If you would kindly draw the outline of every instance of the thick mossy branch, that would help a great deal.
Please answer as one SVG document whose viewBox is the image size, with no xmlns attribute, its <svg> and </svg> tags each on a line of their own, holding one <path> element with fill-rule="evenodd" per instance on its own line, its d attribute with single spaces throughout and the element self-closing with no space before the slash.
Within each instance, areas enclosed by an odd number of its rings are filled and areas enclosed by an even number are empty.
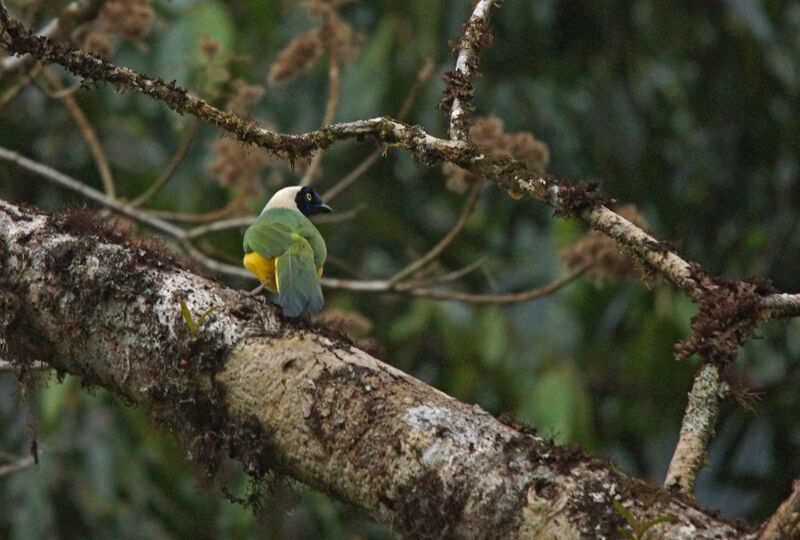
<svg viewBox="0 0 800 540">
<path fill-rule="evenodd" d="M 189 272 L 173 259 L 94 223 L 83 213 L 53 218 L 37 211 L 0 202 L 0 341 L 8 359 L 22 366 L 38 358 L 58 370 L 81 376 L 87 385 L 99 385 L 146 409 L 158 423 L 172 431 L 210 475 L 228 455 L 239 461 L 256 480 L 285 474 L 362 508 L 408 538 L 525 538 L 612 535 L 625 522 L 612 504 L 617 499 L 640 521 L 673 514 L 676 522 L 658 524 L 656 531 L 671 538 L 749 538 L 749 531 L 721 521 L 663 490 L 625 476 L 613 465 L 586 456 L 574 449 L 557 447 L 523 429 L 507 426 L 478 408 L 460 403 L 319 329 L 281 319 L 273 307 Z M 195 314 L 219 305 L 192 334 L 181 312 L 181 301 Z"/>
</svg>

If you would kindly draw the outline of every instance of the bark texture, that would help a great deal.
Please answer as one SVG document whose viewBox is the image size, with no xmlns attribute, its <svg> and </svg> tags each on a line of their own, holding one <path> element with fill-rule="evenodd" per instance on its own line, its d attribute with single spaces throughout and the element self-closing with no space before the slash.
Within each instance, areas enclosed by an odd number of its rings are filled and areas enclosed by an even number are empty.
<svg viewBox="0 0 800 540">
<path fill-rule="evenodd" d="M 85 212 L 55 217 L 0 201 L 0 353 L 23 369 L 30 362 L 40 359 L 60 371 L 80 375 L 87 384 L 102 386 L 139 405 L 179 437 L 193 457 L 211 472 L 228 456 L 241 461 L 254 478 L 274 472 L 289 475 L 331 495 L 361 507 L 406 538 L 584 538 L 621 537 L 617 527 L 631 528 L 612 502 L 622 503 L 638 521 L 668 516 L 672 519 L 649 530 L 655 538 L 752 538 L 752 531 L 721 521 L 674 494 L 625 475 L 613 465 L 537 438 L 525 427 L 499 421 L 481 409 L 460 402 L 375 359 L 334 334 L 296 320 L 284 320 L 274 306 L 196 275 L 158 246 L 140 244 L 97 225 Z M 194 334 L 180 312 L 183 300 L 196 321 L 208 309 L 216 307 Z"/>
</svg>

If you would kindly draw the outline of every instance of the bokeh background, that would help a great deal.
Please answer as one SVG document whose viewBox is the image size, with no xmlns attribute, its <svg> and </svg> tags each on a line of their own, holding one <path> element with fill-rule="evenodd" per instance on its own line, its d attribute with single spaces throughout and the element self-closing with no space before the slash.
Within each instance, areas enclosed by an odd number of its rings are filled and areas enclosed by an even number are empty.
<svg viewBox="0 0 800 540">
<path fill-rule="evenodd" d="M 603 193 L 636 207 L 658 239 L 674 241 L 681 255 L 727 277 L 763 276 L 785 292 L 800 292 L 800 101 L 800 4 L 787 1 L 506 1 L 494 17 L 494 44 L 483 56 L 474 102 L 477 116 L 497 116 L 507 134 L 530 132 L 549 149 L 548 172 L 576 180 L 599 179 Z M 520 304 L 484 306 L 326 289 L 327 307 L 361 328 L 361 340 L 380 358 L 454 396 L 498 414 L 506 411 L 561 443 L 575 443 L 656 484 L 663 480 L 699 359 L 675 362 L 673 344 L 686 337 L 694 306 L 668 285 L 609 275 L 581 279 L 550 297 Z M 88 391 L 70 376 L 62 384 L 44 372 L 33 395 L 24 395 L 13 373 L 0 372 L 0 465 L 27 454 L 33 432 L 42 450 L 40 465 L 0 477 L 0 538 L 388 538 L 391 533 L 356 510 L 285 479 L 254 487 L 234 464 L 215 480 L 203 479 L 168 433 L 151 425 L 143 412 L 98 389 Z M 216 105 L 232 109 L 283 132 L 304 132 L 320 126 L 327 99 L 330 57 L 324 53 L 276 85 L 275 59 L 297 35 L 312 39 L 323 18 L 324 2 L 252 0 L 117 0 L 99 20 L 73 35 L 76 43 L 105 53 L 115 62 L 190 88 Z M 119 199 L 133 200 L 147 190 L 190 136 L 187 157 L 146 207 L 178 220 L 223 209 L 230 215 L 256 214 L 276 187 L 298 182 L 306 165 L 278 163 L 143 96 L 92 83 L 70 94 L 96 131 L 112 171 Z M 737 357 L 737 367 L 758 397 L 748 408 L 726 401 L 696 493 L 700 505 L 756 522 L 772 513 L 800 473 L 800 320 L 767 323 Z M 444 86 L 439 77 L 454 65 L 449 40 L 456 41 L 471 8 L 469 1 L 378 0 L 335 5 L 341 82 L 338 122 L 396 114 L 429 58 L 435 75 L 423 84 L 406 118 L 439 136 L 446 133 L 446 115 L 435 108 Z M 352 279 L 386 279 L 436 243 L 455 223 L 467 197 L 441 168 L 416 164 L 402 148 L 389 148 L 361 179 L 331 202 L 338 212 L 356 211 L 352 218 L 318 225 L 329 246 L 327 275 Z M 587 232 L 582 222 L 555 219 L 546 205 L 514 200 L 498 187 L 487 186 L 466 229 L 438 260 L 444 272 L 486 259 L 457 286 L 473 292 L 514 292 L 544 285 L 569 273 L 561 256 Z M 28 64 L 22 71 L 0 74 L 0 144 L 103 190 L 95 159 L 53 81 Z M 88 204 L 80 197 L 0 161 L 0 197 L 58 212 Z M 372 142 L 335 144 L 326 154 L 314 186 L 323 193 L 376 150 Z M 197 245 L 220 260 L 240 261 L 241 230 L 204 237 Z M 6 1 L 12 12 L 37 29 L 65 3 Z M 260 511 L 227 500 L 261 492 Z M 223 275 L 217 278 L 237 288 L 253 288 L 254 282 Z M 55 66 L 51 71 L 67 89 L 77 81 Z M 142 237 L 153 233 L 145 227 L 117 221 Z"/>
</svg>

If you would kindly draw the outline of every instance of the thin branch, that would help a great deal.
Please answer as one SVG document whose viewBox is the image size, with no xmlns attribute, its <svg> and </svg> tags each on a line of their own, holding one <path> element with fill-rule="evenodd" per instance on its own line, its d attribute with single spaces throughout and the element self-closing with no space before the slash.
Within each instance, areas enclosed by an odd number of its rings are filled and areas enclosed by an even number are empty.
<svg viewBox="0 0 800 540">
<path fill-rule="evenodd" d="M 796 479 L 793 483 L 793 489 L 791 494 L 779 507 L 766 523 L 764 528 L 758 540 L 774 540 L 793 539 L 800 538 L 800 479 Z"/>
<path fill-rule="evenodd" d="M 478 304 L 505 304 L 522 302 L 540 298 L 554 293 L 575 281 L 586 272 L 586 268 L 581 268 L 567 276 L 542 287 L 521 292 L 505 294 L 476 294 L 457 291 L 449 291 L 425 288 L 412 288 L 401 290 L 394 289 L 390 292 L 398 292 L 416 297 L 422 297 L 440 300 L 447 300 Z"/>
<path fill-rule="evenodd" d="M 99 14 L 100 10 L 107 0 L 75 0 L 67 6 L 59 17 L 53 19 L 43 27 L 38 33 L 40 36 L 59 39 L 66 37 L 68 33 L 78 25 L 96 18 Z M 22 66 L 26 59 L 23 57 L 10 56 L 0 61 L 0 76 L 5 72 L 12 71 Z"/>
<path fill-rule="evenodd" d="M 336 141 L 361 138 L 371 135 L 381 142 L 401 144 L 408 147 L 418 159 L 429 162 L 443 159 L 449 155 L 463 155 L 472 151 L 466 143 L 433 137 L 417 126 L 409 126 L 388 118 L 376 118 L 332 125 L 325 128 L 299 135 L 278 134 L 234 114 L 225 112 L 196 97 L 191 96 L 188 90 L 179 86 L 173 80 L 169 83 L 114 64 L 94 55 L 30 33 L 20 22 L 10 17 L 4 6 L 0 3 L 0 23 L 9 40 L 6 45 L 9 51 L 18 54 L 31 54 L 45 63 L 58 63 L 76 75 L 86 79 L 107 82 L 118 88 L 137 92 L 162 102 L 176 112 L 195 116 L 232 134 L 244 142 L 257 145 L 283 158 L 292 159 L 309 155 L 314 151 L 327 148 Z"/>
<path fill-rule="evenodd" d="M 699 472 L 706 463 L 706 448 L 714 430 L 714 426 L 719 412 L 720 403 L 730 392 L 730 386 L 722 379 L 718 368 L 712 364 L 705 364 L 696 377 L 688 398 L 688 402 L 681 428 L 679 439 L 672 457 L 664 483 L 666 489 L 676 489 L 687 495 L 692 495 Z"/>
<path fill-rule="evenodd" d="M 800 293 L 793 294 L 781 293 L 776 293 L 763 297 L 763 306 L 766 311 L 763 318 L 784 318 L 800 316 Z"/>
<path fill-rule="evenodd" d="M 468 140 L 468 131 L 470 104 L 473 92 L 472 81 L 476 75 L 480 52 L 491 40 L 491 35 L 488 31 L 488 26 L 491 9 L 499 3 L 494 0 L 479 0 L 475 5 L 472 15 L 465 25 L 463 34 L 457 48 L 458 54 L 454 71 L 447 74 L 446 79 L 448 86 L 445 92 L 447 96 L 446 100 L 453 99 L 450 108 L 450 127 L 449 132 L 451 139 L 464 141 Z"/>
<path fill-rule="evenodd" d="M 86 198 L 151 227 L 154 229 L 180 240 L 185 239 L 185 231 L 174 225 L 151 215 L 147 212 L 125 205 L 82 183 L 56 170 L 27 158 L 14 151 L 0 147 L 0 159 L 7 161 L 75 192 Z"/>
<path fill-rule="evenodd" d="M 199 127 L 199 120 L 193 119 L 188 128 L 186 137 L 167 166 L 156 181 L 143 193 L 131 201 L 129 205 L 135 207 L 139 207 L 149 202 L 166 184 L 186 158 L 191 147 Z"/>
<path fill-rule="evenodd" d="M 110 198 L 116 198 L 115 184 L 108 161 L 94 129 L 88 120 L 71 92 L 67 90 L 59 79 L 48 67 L 41 72 L 58 94 L 59 98 L 65 106 L 80 130 L 88 145 L 95 162 L 103 184 L 105 192 Z"/>
<path fill-rule="evenodd" d="M 385 149 L 381 148 L 377 148 L 354 169 L 325 192 L 321 198 L 328 203 L 358 180 L 384 153 Z M 434 71 L 435 66 L 432 58 L 428 57 L 420 70 L 414 83 L 405 98 L 403 103 L 398 111 L 397 116 L 397 121 L 403 121 L 408 113 L 421 88 L 431 77 Z"/>
<path fill-rule="evenodd" d="M 253 279 L 252 274 L 245 268 L 218 261 L 205 255 L 191 243 L 191 239 L 200 235 L 190 233 L 145 211 L 125 205 L 55 170 L 28 159 L 13 151 L 0 147 L 0 159 L 4 159 L 78 193 L 87 198 L 171 236 L 180 242 L 181 246 L 191 258 L 199 262 L 212 271 L 244 279 Z M 585 270 L 580 270 L 565 278 L 538 289 L 505 295 L 488 295 L 420 288 L 408 288 L 392 285 L 387 280 L 359 281 L 324 278 L 320 280 L 325 287 L 363 292 L 390 292 L 407 295 L 479 303 L 504 303 L 524 301 L 540 297 L 554 292 L 578 278 Z M 208 231 L 212 226 L 207 226 L 203 232 Z"/>
<path fill-rule="evenodd" d="M 33 456 L 25 456 L 27 457 L 20 458 L 13 462 L 5 465 L 0 466 L 0 477 L 29 468 L 35 464 L 36 460 Z M 41 454 L 41 449 L 39 449 L 39 453 Z"/>
<path fill-rule="evenodd" d="M 0 96 L 0 111 L 20 93 L 24 89 L 35 80 L 35 78 L 44 67 L 42 64 L 37 62 L 27 73 L 23 73 L 19 80 L 15 84 L 8 88 L 2 96 Z"/>
<path fill-rule="evenodd" d="M 151 209 L 146 210 L 150 214 L 169 221 L 188 223 L 207 223 L 216 221 L 227 218 L 243 207 L 244 202 L 247 197 L 247 191 L 241 190 L 236 197 L 227 203 L 224 207 L 205 213 L 198 214 L 192 213 L 182 213 Z"/>
<path fill-rule="evenodd" d="M 426 57 L 421 68 L 418 72 L 415 80 L 408 92 L 401 106 L 398 110 L 396 117 L 398 121 L 404 121 L 409 113 L 412 106 L 424 84 L 431 78 L 434 73 L 435 67 L 435 63 L 433 57 Z"/>
<path fill-rule="evenodd" d="M 396 284 L 396 288 L 400 290 L 425 287 L 433 285 L 439 285 L 457 280 L 475 270 L 485 263 L 487 257 L 483 256 L 464 267 L 448 273 L 425 277 L 418 280 L 405 281 L 405 282 Z"/>
<path fill-rule="evenodd" d="M 0 22 L 8 38 L 6 45 L 11 52 L 32 54 L 44 61 L 58 63 L 74 73 L 85 78 L 110 82 L 116 86 L 138 92 L 164 102 L 172 110 L 193 115 L 234 135 L 243 141 L 258 145 L 290 160 L 327 147 L 337 141 L 371 136 L 380 142 L 405 146 L 415 158 L 427 164 L 445 161 L 455 164 L 517 193 L 546 202 L 560 215 L 569 216 L 579 215 L 593 227 L 614 238 L 624 251 L 635 256 L 650 270 L 661 275 L 678 287 L 694 300 L 698 300 L 703 294 L 691 265 L 674 251 L 605 206 L 602 197 L 592 192 L 588 184 L 573 185 L 569 182 L 535 172 L 524 163 L 504 156 L 484 155 L 469 143 L 433 137 L 418 126 L 407 125 L 388 118 L 376 118 L 332 125 L 316 131 L 298 135 L 278 134 L 220 110 L 197 98 L 191 97 L 184 88 L 113 64 L 102 59 L 31 34 L 17 21 L 10 18 L 4 6 L 0 2 Z M 794 316 L 800 314 L 800 303 L 795 295 L 762 295 L 762 318 Z"/>
<path fill-rule="evenodd" d="M 361 177 L 384 153 L 382 147 L 375 150 L 348 174 L 335 184 L 322 195 L 322 199 L 328 203 L 341 193 Z"/>
<path fill-rule="evenodd" d="M 5 360 L 0 359 L 0 372 L 16 372 L 18 368 L 13 364 Z M 26 365 L 24 369 L 49 370 L 50 366 L 44 363 L 36 361 L 37 362 L 32 362 Z"/>
<path fill-rule="evenodd" d="M 464 228 L 475 210 L 479 197 L 481 189 L 479 183 L 475 183 L 472 188 L 469 198 L 457 222 L 442 240 L 424 255 L 397 273 L 388 280 L 391 287 L 395 285 L 407 277 L 413 274 L 435 259 L 451 244 Z"/>
<path fill-rule="evenodd" d="M 338 59 L 335 53 L 329 48 L 329 56 L 330 60 L 329 73 L 329 87 L 325 110 L 321 126 L 323 127 L 332 123 L 338 108 L 340 92 L 340 74 Z M 315 153 L 299 184 L 305 186 L 311 185 L 320 166 L 324 152 L 321 150 Z"/>
</svg>

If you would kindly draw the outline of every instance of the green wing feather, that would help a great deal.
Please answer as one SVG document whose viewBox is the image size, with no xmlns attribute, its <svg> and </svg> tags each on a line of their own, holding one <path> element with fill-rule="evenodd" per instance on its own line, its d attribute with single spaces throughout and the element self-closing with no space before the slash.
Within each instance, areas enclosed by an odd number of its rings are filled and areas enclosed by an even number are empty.
<svg viewBox="0 0 800 540">
<path fill-rule="evenodd" d="M 279 302 L 286 316 L 295 317 L 304 312 L 317 312 L 322 309 L 324 302 L 317 272 L 324 264 L 327 253 L 324 240 L 314 225 L 300 212 L 288 209 L 272 209 L 263 213 L 255 223 L 245 231 L 243 246 L 245 253 L 254 251 L 266 258 L 277 257 L 277 281 L 279 292 Z"/>
<path fill-rule="evenodd" d="M 279 292 L 278 302 L 282 306 L 284 314 L 289 317 L 295 317 L 304 312 L 319 312 L 325 304 L 316 270 L 312 248 L 305 238 L 297 234 L 292 234 L 292 242 L 288 250 L 277 259 L 277 280 Z"/>
<path fill-rule="evenodd" d="M 245 231 L 243 246 L 245 253 L 255 251 L 265 258 L 270 258 L 278 256 L 286 252 L 292 243 L 292 233 L 297 234 L 305 239 L 311 247 L 315 266 L 320 269 L 324 264 L 327 253 L 324 240 L 314 225 L 301 213 L 295 210 L 285 209 L 272 209 L 263 213 L 255 223 Z"/>
</svg>

